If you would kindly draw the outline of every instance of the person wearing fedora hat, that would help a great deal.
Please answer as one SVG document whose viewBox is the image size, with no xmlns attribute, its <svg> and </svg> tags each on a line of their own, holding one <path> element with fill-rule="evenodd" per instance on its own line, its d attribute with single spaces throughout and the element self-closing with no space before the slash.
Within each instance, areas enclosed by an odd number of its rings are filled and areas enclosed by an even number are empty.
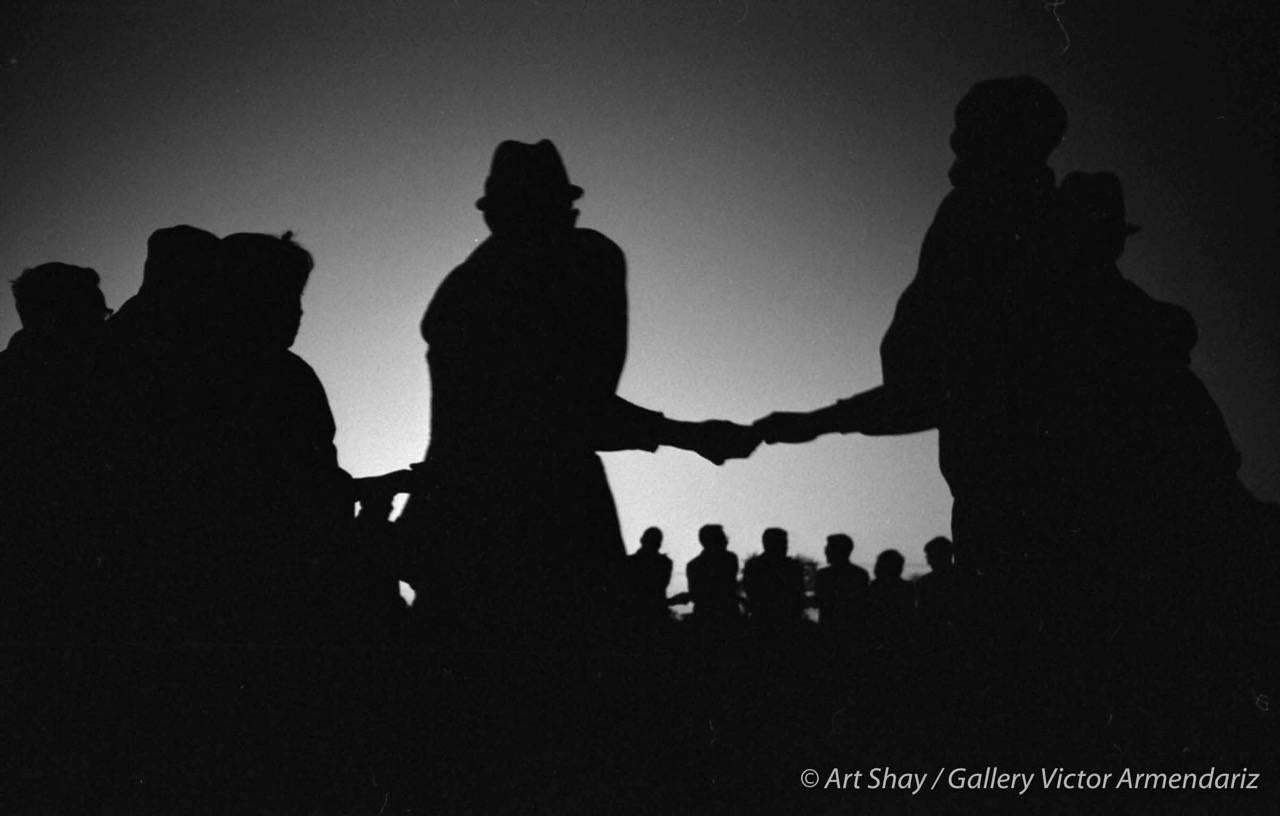
<svg viewBox="0 0 1280 816">
<path fill-rule="evenodd" d="M 400 522 L 420 563 L 415 576 L 457 636 L 525 638 L 581 630 L 581 622 L 608 617 L 609 602 L 601 591 L 625 556 L 617 515 L 598 451 L 651 450 L 665 444 L 691 450 L 716 463 L 751 452 L 758 440 L 749 429 L 726 422 L 679 422 L 626 401 L 616 394 L 627 348 L 626 262 L 621 248 L 599 232 L 576 227 L 582 187 L 572 184 L 555 144 L 545 139 L 534 144 L 506 141 L 497 147 L 478 205 L 492 234 L 440 284 L 422 321 L 432 388 L 430 447 Z"/>
<path fill-rule="evenodd" d="M 544 139 L 532 145 L 510 140 L 502 142 L 495 151 L 489 175 L 485 183 L 484 196 L 476 202 L 477 208 L 500 219 L 507 214 L 526 222 L 540 213 L 557 209 L 559 205 L 568 205 L 582 197 L 584 191 L 581 187 L 570 183 L 565 165 L 555 145 L 549 140 Z"/>
</svg>

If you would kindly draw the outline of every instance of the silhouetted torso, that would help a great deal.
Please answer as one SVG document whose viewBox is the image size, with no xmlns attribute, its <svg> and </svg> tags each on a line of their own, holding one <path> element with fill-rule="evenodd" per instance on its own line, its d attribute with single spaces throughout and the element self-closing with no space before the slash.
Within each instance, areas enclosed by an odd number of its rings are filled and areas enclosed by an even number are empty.
<svg viewBox="0 0 1280 816">
<path fill-rule="evenodd" d="M 1017 529 L 1019 509 L 1043 496 L 1042 477 L 1035 450 L 1034 388 L 1042 347 L 1035 339 L 1036 319 L 1028 292 L 1029 283 L 1048 264 L 1047 218 L 1054 195 L 1052 174 L 1046 169 L 1005 179 L 965 170 L 952 174 L 955 188 L 942 203 L 924 241 L 917 275 L 900 299 L 892 323 L 882 342 L 881 355 L 886 386 L 914 392 L 938 408 L 940 465 L 955 498 L 955 524 L 978 527 L 968 532 L 984 548 L 1006 551 L 1025 548 L 1029 543 Z"/>
<path fill-rule="evenodd" d="M 804 579 L 802 566 L 798 561 L 785 555 L 777 556 L 766 552 L 748 561 L 743 570 L 743 584 L 752 620 L 758 624 L 774 626 L 796 623 L 800 621 L 804 603 Z"/>
<path fill-rule="evenodd" d="M 694 615 L 698 620 L 718 622 L 734 619 L 739 615 L 739 603 L 737 594 L 739 563 L 737 555 L 727 550 L 705 550 L 686 565 L 686 574 L 694 607 Z"/>
<path fill-rule="evenodd" d="M 667 616 L 667 591 L 673 568 L 671 558 L 661 553 L 642 549 L 627 557 L 624 572 L 624 582 L 628 600 L 633 606 L 633 613 L 646 618 L 662 618 Z"/>
<path fill-rule="evenodd" d="M 846 562 L 829 565 L 819 570 L 815 578 L 815 589 L 819 615 L 819 623 L 825 628 L 842 633 L 852 632 L 863 623 L 866 613 L 867 594 L 870 578 L 866 570 L 854 564 Z"/>
<path fill-rule="evenodd" d="M 0 357 L 0 537 L 5 541 L 0 561 L 0 593 L 6 598 L 3 625 L 9 636 L 44 638 L 83 635 L 82 624 L 96 604 L 101 550 L 102 516 L 99 506 L 106 475 L 102 454 L 101 427 L 94 396 L 96 361 L 93 342 L 74 343 L 17 331 Z"/>
<path fill-rule="evenodd" d="M 496 627 L 521 629 L 548 615 L 563 626 L 597 601 L 595 595 L 625 554 L 612 497 L 596 450 L 609 447 L 618 432 L 615 391 L 626 355 L 627 313 L 624 258 L 617 246 L 597 232 L 567 229 L 547 234 L 490 237 L 439 286 L 422 323 L 432 384 L 432 436 L 426 466 L 431 486 L 427 496 L 411 498 L 402 522 L 407 529 L 423 529 L 420 576 L 438 609 L 476 613 Z"/>
<path fill-rule="evenodd" d="M 913 585 L 899 578 L 878 578 L 868 586 L 868 627 L 874 640 L 887 646 L 900 646 L 903 638 L 908 634 L 915 615 L 915 598 Z"/>
<path fill-rule="evenodd" d="M 229 268 L 219 266 L 216 238 L 194 234 L 184 237 L 186 255 L 169 262 L 180 265 L 162 298 L 143 290 L 110 326 L 112 366 L 118 373 L 110 396 L 116 429 L 112 459 L 124 485 L 122 537 L 116 557 L 126 604 L 144 636 L 290 641 L 319 626 L 314 605 L 322 569 L 332 569 L 332 541 L 351 527 L 350 479 L 337 465 L 333 418 L 321 383 L 308 365 L 288 349 L 296 331 L 302 282 L 283 283 L 268 276 L 282 273 L 270 260 L 234 253 Z M 271 236 L 233 236 L 235 253 L 246 243 L 268 256 L 288 244 Z"/>
</svg>

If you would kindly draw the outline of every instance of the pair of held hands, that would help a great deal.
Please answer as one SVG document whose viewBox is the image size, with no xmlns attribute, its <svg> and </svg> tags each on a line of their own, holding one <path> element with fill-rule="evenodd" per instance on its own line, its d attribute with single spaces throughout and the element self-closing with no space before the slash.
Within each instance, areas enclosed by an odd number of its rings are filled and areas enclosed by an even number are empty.
<svg viewBox="0 0 1280 816">
<path fill-rule="evenodd" d="M 747 458 L 762 443 L 800 443 L 810 441 L 823 433 L 824 429 L 808 413 L 774 412 L 748 426 L 723 420 L 713 420 L 690 424 L 688 438 L 675 445 L 692 451 L 718 466 L 732 459 Z"/>
</svg>

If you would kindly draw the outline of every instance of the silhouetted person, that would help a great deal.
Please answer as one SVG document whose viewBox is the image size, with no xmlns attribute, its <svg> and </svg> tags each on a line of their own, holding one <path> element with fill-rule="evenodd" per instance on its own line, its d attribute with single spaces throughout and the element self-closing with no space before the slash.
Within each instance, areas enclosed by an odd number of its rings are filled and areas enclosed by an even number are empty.
<svg viewBox="0 0 1280 816">
<path fill-rule="evenodd" d="M 1029 549 L 1043 546 L 1041 531 L 1029 528 L 1028 510 L 1044 500 L 1043 477 L 1036 451 L 1036 416 L 1026 408 L 1034 403 L 1037 359 L 1043 348 L 1034 338 L 1037 316 L 1028 287 L 1051 265 L 1050 223 L 1056 199 L 1053 174 L 1045 162 L 1066 131 L 1067 116 L 1056 96 L 1040 82 L 1027 76 L 978 82 L 959 103 L 950 142 L 956 158 L 949 174 L 953 189 L 943 201 L 925 237 L 916 276 L 899 300 L 893 320 L 880 346 L 884 386 L 808 414 L 775 414 L 757 424 L 766 440 L 799 442 L 827 433 L 900 434 L 938 428 L 940 467 L 953 495 L 953 536 L 981 549 L 981 559 L 1011 566 L 1025 558 Z"/>
<path fill-rule="evenodd" d="M 546 140 L 533 144 L 505 141 L 496 149 L 483 197 L 476 203 L 492 233 L 438 288 L 421 323 L 432 383 L 431 442 L 420 485 L 411 496 L 400 523 L 421 554 L 412 582 L 449 622 L 440 626 L 449 636 L 486 641 L 502 637 L 520 643 L 540 634 L 573 641 L 573 633 L 608 616 L 602 587 L 617 573 L 625 554 L 612 497 L 597 451 L 632 449 L 653 450 L 663 443 L 695 450 L 715 461 L 749 452 L 755 441 L 748 429 L 722 422 L 696 424 L 677 422 L 621 399 L 615 393 L 627 350 L 626 261 L 619 247 L 600 233 L 576 227 L 581 188 L 571 183 L 556 147 Z"/>
<path fill-rule="evenodd" d="M 963 595 L 966 589 L 961 575 L 954 566 L 952 542 L 947 538 L 939 536 L 926 543 L 924 550 L 926 561 L 931 571 L 916 579 L 917 611 L 921 621 L 927 628 L 934 629 L 950 627 L 962 613 L 961 606 L 966 600 Z"/>
<path fill-rule="evenodd" d="M 847 636 L 856 632 L 863 625 L 867 611 L 867 596 L 870 577 L 865 569 L 852 563 L 850 559 L 854 548 L 854 540 L 846 534 L 839 533 L 828 535 L 824 551 L 828 565 L 816 572 L 815 591 L 820 625 L 836 636 Z"/>
<path fill-rule="evenodd" d="M 874 567 L 874 576 L 868 588 L 868 622 L 871 635 L 875 642 L 888 647 L 899 647 L 907 634 L 914 618 L 915 602 L 914 587 L 903 579 L 905 560 L 899 551 L 888 549 L 878 554 Z"/>
<path fill-rule="evenodd" d="M 1078 496 L 1072 522 L 1094 536 L 1076 536 L 1093 577 L 1094 591 L 1078 614 L 1133 658 L 1132 687 L 1146 687 L 1144 709 L 1176 706 L 1192 712 L 1207 699 L 1230 697 L 1223 687 L 1238 686 L 1241 677 L 1261 672 L 1278 631 L 1258 624 L 1240 630 L 1234 620 L 1274 620 L 1262 610 L 1272 603 L 1275 560 L 1256 521 L 1255 502 L 1237 478 L 1241 458 L 1217 404 L 1189 365 L 1198 330 L 1186 309 L 1156 300 L 1121 274 L 1118 264 L 1128 241 L 1140 229 L 1127 221 L 1121 181 L 1112 173 L 1072 173 L 1063 180 L 1060 191 L 1064 253 L 1071 276 L 1060 283 L 1057 368 L 1062 389 L 1081 396 L 1060 411 L 1044 411 L 1047 435 L 1062 441 L 1053 453 L 1064 475 L 1063 492 Z M 1163 710 L 1154 717 L 1174 723 L 1182 717 Z M 1222 716 L 1220 711 L 1194 714 L 1206 721 Z"/>
<path fill-rule="evenodd" d="M 699 529 L 698 538 L 703 551 L 688 562 L 686 569 L 689 591 L 694 607 L 694 618 L 701 622 L 715 624 L 735 620 L 740 612 L 738 589 L 739 561 L 737 555 L 728 550 L 728 540 L 721 525 L 709 524 Z"/>
<path fill-rule="evenodd" d="M 200 459 L 210 447 L 211 425 L 203 411 L 220 363 L 221 333 L 215 323 L 216 310 L 226 301 L 216 293 L 223 274 L 219 238 L 204 230 L 184 225 L 155 231 L 148 239 L 142 285 L 109 322 L 103 354 L 103 381 L 108 457 L 113 474 L 111 502 L 117 509 L 113 523 L 116 530 L 107 564 L 113 578 L 109 618 L 120 638 L 131 639 L 174 635 L 192 622 L 183 611 L 201 571 L 198 561 L 201 546 L 188 540 L 191 529 L 204 530 Z"/>
<path fill-rule="evenodd" d="M 313 629 L 320 568 L 332 568 L 332 538 L 350 527 L 349 477 L 337 466 L 333 422 L 323 388 L 309 366 L 290 351 L 301 319 L 301 296 L 313 264 L 311 256 L 288 237 L 244 233 L 222 239 L 189 226 L 157 231 L 150 239 L 142 289 L 111 324 L 112 416 L 117 432 L 112 455 L 126 492 L 127 516 L 118 555 L 127 602 L 132 601 L 143 636 L 267 641 L 292 640 Z"/>
<path fill-rule="evenodd" d="M 789 541 L 787 532 L 780 528 L 767 528 L 762 535 L 763 553 L 747 561 L 743 571 L 743 585 L 751 618 L 754 623 L 767 627 L 776 627 L 799 623 L 804 607 L 804 578 L 802 564 L 788 556 Z"/>
<path fill-rule="evenodd" d="M 645 530 L 640 539 L 640 548 L 626 559 L 623 581 L 627 601 L 631 606 L 633 615 L 646 620 L 659 620 L 667 618 L 667 589 L 673 569 L 671 559 L 662 553 L 663 534 L 660 528 L 650 527 Z"/>
<path fill-rule="evenodd" d="M 286 233 L 282 236 L 240 232 L 221 239 L 227 284 L 228 392 L 239 400 L 228 417 L 235 427 L 224 428 L 223 449 L 229 484 L 222 488 L 233 503 L 235 524 L 254 547 L 230 579 L 263 608 L 241 611 L 249 631 L 296 614 L 299 627 L 311 628 L 315 601 L 334 578 L 336 545 L 352 533 L 353 500 L 350 476 L 339 466 L 334 441 L 336 428 L 323 385 L 309 365 L 291 350 L 301 323 L 303 292 L 314 265 L 313 257 Z"/>
<path fill-rule="evenodd" d="M 1063 317 L 1060 332 L 1068 342 L 1058 345 L 1063 390 L 1074 389 L 1091 397 L 1047 417 L 1046 428 L 1064 427 L 1062 459 L 1080 472 L 1078 480 L 1092 480 L 1091 491 L 1124 495 L 1124 506 L 1114 512 L 1130 512 L 1135 504 L 1185 501 L 1212 491 L 1211 503 L 1235 489 L 1240 457 L 1217 405 L 1190 367 L 1190 356 L 1198 336 L 1194 320 L 1184 308 L 1156 300 L 1122 275 L 1118 265 L 1128 239 L 1140 229 L 1127 222 L 1121 182 L 1113 173 L 1069 173 L 1060 187 L 1064 244 L 1070 278 L 1056 292 Z M 1099 491 L 1099 477 L 1109 480 Z"/>
<path fill-rule="evenodd" d="M 108 312 L 95 270 L 61 263 L 48 263 L 24 270 L 11 286 L 22 328 L 13 335 L 0 358 L 0 570 L 0 592 L 6 611 L 0 619 L 0 631 L 8 638 L 51 640 L 86 635 L 83 628 L 99 601 L 101 516 L 99 504 L 106 476 L 100 438 L 101 422 L 93 392 L 97 379 L 97 350 Z"/>
<path fill-rule="evenodd" d="M 115 607 L 134 616 L 126 642 L 147 641 L 147 649 L 128 653 L 141 663 L 135 672 L 188 715 L 176 726 L 141 703 L 136 773 L 166 784 L 190 784 L 194 796 L 220 802 L 245 797 L 302 801 L 326 782 L 334 736 L 333 709 L 320 706 L 316 697 L 323 689 L 342 688 L 344 706 L 356 705 L 356 690 L 335 677 L 348 663 L 318 659 L 306 648 L 335 637 L 335 593 L 331 592 L 336 540 L 350 536 L 353 512 L 350 478 L 337 464 L 334 423 L 323 387 L 310 367 L 290 350 L 300 326 L 302 295 L 314 265 L 313 256 L 286 235 L 239 233 L 222 239 L 188 226 L 157 231 L 150 238 L 142 288 L 108 327 L 113 373 L 108 401 L 116 432 L 111 455 L 124 498 L 114 556 L 120 587 Z M 267 777 L 252 769 L 274 768 Z"/>
</svg>

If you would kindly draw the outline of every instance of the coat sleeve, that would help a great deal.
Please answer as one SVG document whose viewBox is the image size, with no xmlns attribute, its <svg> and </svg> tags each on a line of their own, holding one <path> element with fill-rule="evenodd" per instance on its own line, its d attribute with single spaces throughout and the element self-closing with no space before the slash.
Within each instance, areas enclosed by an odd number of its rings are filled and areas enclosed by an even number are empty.
<svg viewBox="0 0 1280 816">
<path fill-rule="evenodd" d="M 589 445 L 595 450 L 656 450 L 665 418 L 661 413 L 634 404 L 615 394 L 627 356 L 628 328 L 627 268 L 624 254 L 616 244 L 598 233 L 582 229 L 581 236 L 588 260 L 582 270 L 587 274 L 581 284 L 587 290 L 583 308 L 587 309 L 583 347 L 573 357 L 576 367 L 565 372 L 565 378 L 574 383 L 575 402 L 581 410 L 577 418 L 586 434 Z"/>
</svg>

